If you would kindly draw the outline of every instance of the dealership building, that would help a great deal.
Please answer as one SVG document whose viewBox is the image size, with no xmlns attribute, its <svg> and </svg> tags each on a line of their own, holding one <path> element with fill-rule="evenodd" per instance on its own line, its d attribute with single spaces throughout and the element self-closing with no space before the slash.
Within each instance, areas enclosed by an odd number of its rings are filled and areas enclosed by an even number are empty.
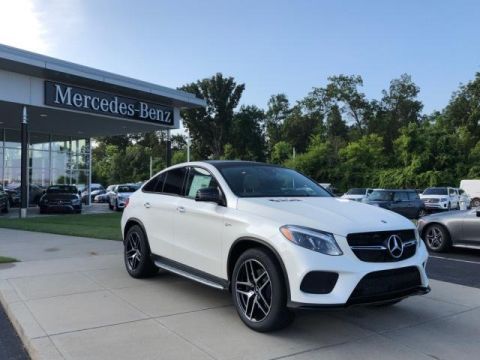
<svg viewBox="0 0 480 360">
<path fill-rule="evenodd" d="M 26 216 L 26 207 L 35 200 L 36 189 L 42 189 L 51 184 L 73 184 L 85 186 L 90 190 L 91 178 L 91 139 L 95 137 L 140 133 L 163 130 L 179 129 L 180 110 L 205 106 L 205 101 L 185 92 L 122 76 L 10 47 L 0 44 L 0 184 L 5 188 L 21 188 L 21 216 Z"/>
</svg>

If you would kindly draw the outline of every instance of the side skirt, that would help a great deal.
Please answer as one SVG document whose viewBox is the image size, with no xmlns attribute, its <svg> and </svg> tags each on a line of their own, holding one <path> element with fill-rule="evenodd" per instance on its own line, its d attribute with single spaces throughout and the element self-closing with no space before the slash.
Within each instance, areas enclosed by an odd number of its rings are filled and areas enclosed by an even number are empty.
<svg viewBox="0 0 480 360">
<path fill-rule="evenodd" d="M 214 288 L 222 290 L 229 290 L 229 281 L 224 279 L 219 278 L 204 272 L 182 264 L 164 257 L 153 254 L 151 256 L 153 261 L 156 266 L 160 268 L 176 274 L 189 279 Z"/>
</svg>

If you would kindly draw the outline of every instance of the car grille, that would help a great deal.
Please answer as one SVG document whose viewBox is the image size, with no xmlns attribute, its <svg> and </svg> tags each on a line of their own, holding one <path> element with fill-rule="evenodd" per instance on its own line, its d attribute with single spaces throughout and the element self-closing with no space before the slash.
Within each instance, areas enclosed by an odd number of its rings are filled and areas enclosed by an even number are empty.
<svg viewBox="0 0 480 360">
<path fill-rule="evenodd" d="M 439 200 L 441 199 L 435 198 L 425 198 L 427 199 L 422 199 L 424 203 L 439 203 Z"/>
<path fill-rule="evenodd" d="M 69 200 L 63 200 L 61 201 L 51 201 L 47 204 L 52 205 L 71 205 L 71 201 Z"/>
<path fill-rule="evenodd" d="M 347 235 L 347 241 L 355 255 L 362 261 L 369 262 L 390 262 L 401 261 L 410 258 L 415 254 L 417 242 L 414 230 L 401 230 L 399 231 L 386 231 L 378 232 L 356 233 Z M 402 241 L 403 250 L 400 257 L 396 257 L 392 255 L 388 248 L 388 240 L 393 235 L 398 235 Z M 398 252 L 394 254 L 398 256 Z"/>
<path fill-rule="evenodd" d="M 407 296 L 419 290 L 422 286 L 420 274 L 416 266 L 396 269 L 377 271 L 368 274 L 362 278 L 352 293 L 348 302 L 349 304 L 362 303 L 386 300 L 400 297 Z"/>
</svg>

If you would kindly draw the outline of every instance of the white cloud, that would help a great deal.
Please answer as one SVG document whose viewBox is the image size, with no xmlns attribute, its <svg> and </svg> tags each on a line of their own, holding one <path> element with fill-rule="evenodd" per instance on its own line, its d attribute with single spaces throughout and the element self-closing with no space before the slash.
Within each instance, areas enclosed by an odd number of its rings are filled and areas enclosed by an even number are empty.
<svg viewBox="0 0 480 360">
<path fill-rule="evenodd" d="M 47 29 L 45 25 L 41 20 L 40 12 L 36 9 L 34 0 L 0 0 L 0 43 L 36 52 L 44 53 L 48 53 L 52 44 L 48 41 L 47 34 Z"/>
</svg>

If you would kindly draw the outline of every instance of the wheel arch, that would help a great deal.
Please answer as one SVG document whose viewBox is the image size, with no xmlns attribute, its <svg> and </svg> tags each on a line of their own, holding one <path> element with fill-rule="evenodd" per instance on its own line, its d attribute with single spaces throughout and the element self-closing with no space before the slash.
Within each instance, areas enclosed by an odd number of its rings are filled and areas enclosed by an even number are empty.
<svg viewBox="0 0 480 360">
<path fill-rule="evenodd" d="M 136 225 L 140 226 L 144 234 L 150 252 L 150 248 L 148 236 L 144 225 L 139 219 L 135 218 L 129 218 L 125 224 L 123 231 L 123 242 L 125 242 L 126 234 L 128 233 L 129 229 L 135 225 Z"/>
<path fill-rule="evenodd" d="M 234 242 L 230 248 L 227 260 L 227 274 L 230 285 L 232 283 L 231 279 L 233 272 L 234 267 L 237 260 L 243 252 L 249 249 L 254 248 L 261 248 L 265 250 L 271 254 L 274 260 L 280 268 L 282 277 L 283 278 L 287 294 L 287 304 L 290 300 L 290 287 L 288 275 L 284 264 L 279 254 L 273 246 L 265 241 L 257 238 L 251 237 L 242 237 L 234 241 Z"/>
<path fill-rule="evenodd" d="M 431 226 L 436 225 L 442 227 L 446 232 L 449 237 L 450 241 L 452 237 L 450 231 L 446 225 L 439 222 L 433 221 L 435 222 L 431 222 L 425 225 L 422 231 L 421 237 L 423 240 L 425 236 L 427 231 Z"/>
</svg>

